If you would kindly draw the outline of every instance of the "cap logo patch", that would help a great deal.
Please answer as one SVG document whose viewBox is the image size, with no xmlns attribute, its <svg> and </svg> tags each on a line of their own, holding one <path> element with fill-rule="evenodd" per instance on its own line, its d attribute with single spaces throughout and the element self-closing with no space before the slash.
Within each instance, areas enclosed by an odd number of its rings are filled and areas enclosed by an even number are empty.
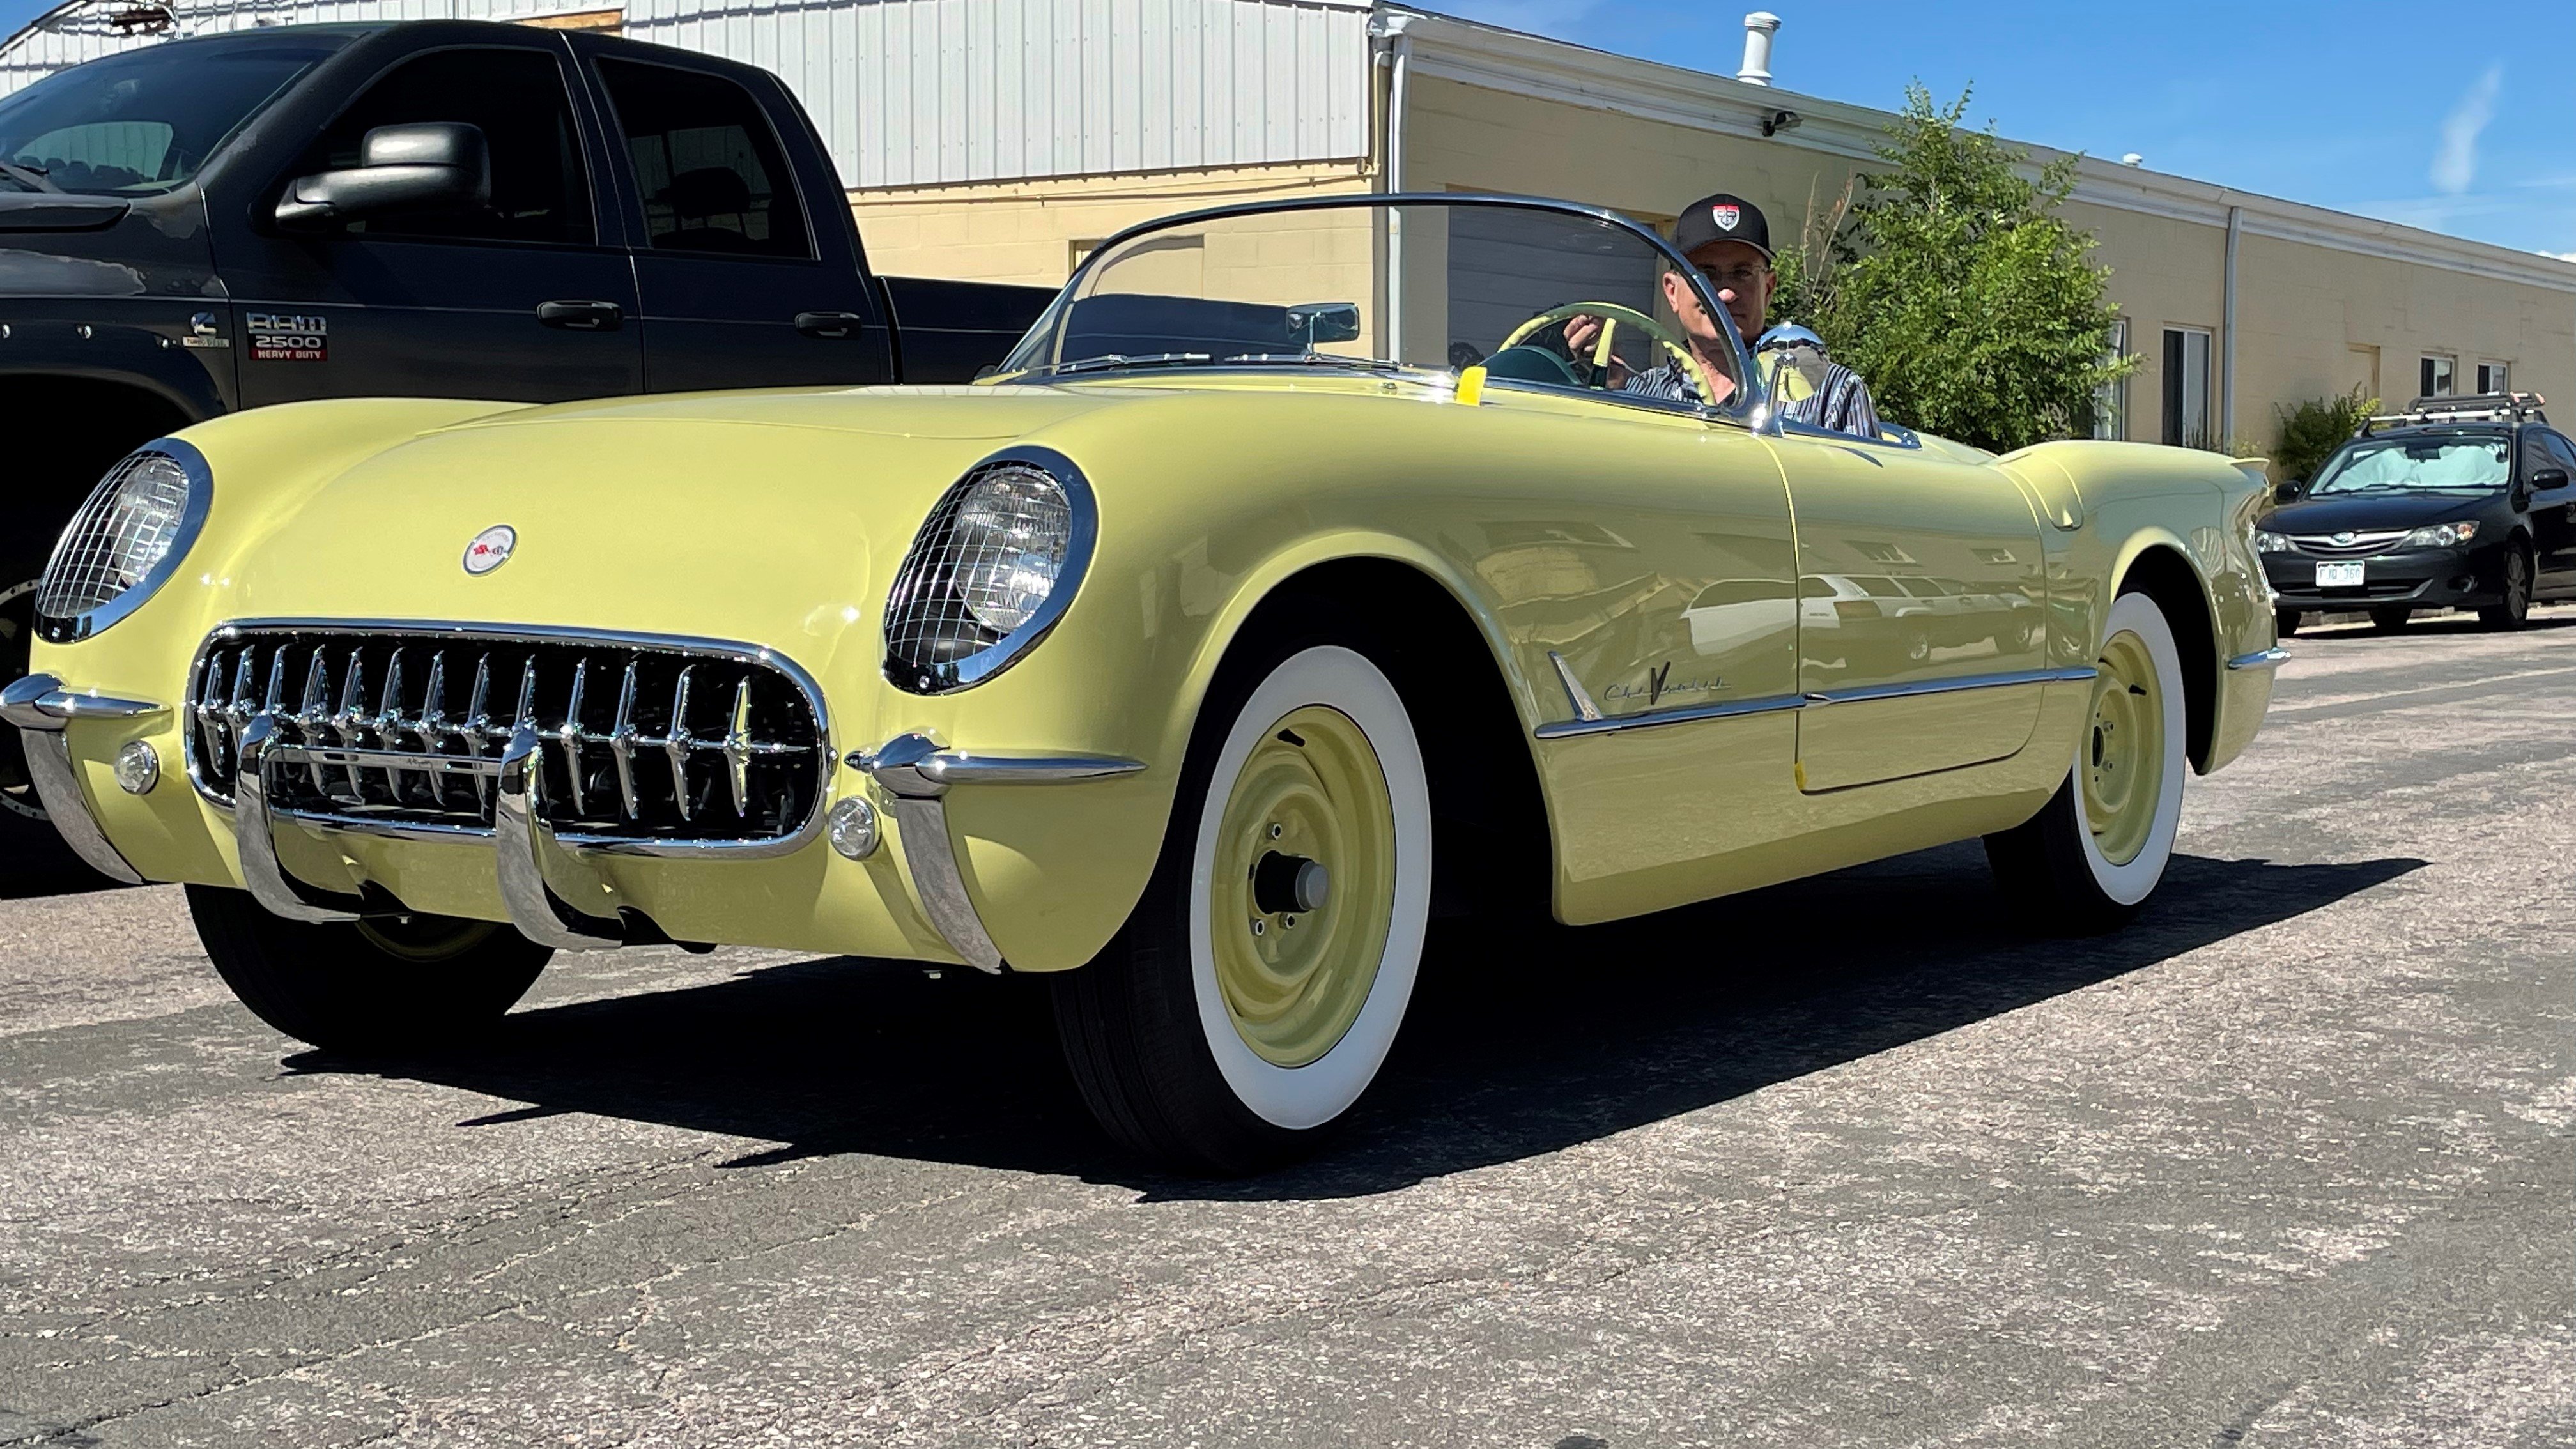
<svg viewBox="0 0 2576 1449">
<path fill-rule="evenodd" d="M 1712 206 L 1712 219 L 1719 230 L 1731 232 L 1736 228 L 1741 219 L 1741 209 L 1734 205 L 1721 204 Z"/>
</svg>

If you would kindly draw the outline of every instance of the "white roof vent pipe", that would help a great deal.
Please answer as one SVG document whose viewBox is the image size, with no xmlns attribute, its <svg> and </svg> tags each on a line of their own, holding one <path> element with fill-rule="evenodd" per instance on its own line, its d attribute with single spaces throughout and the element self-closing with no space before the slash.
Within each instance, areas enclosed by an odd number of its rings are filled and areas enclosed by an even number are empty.
<svg viewBox="0 0 2576 1449">
<path fill-rule="evenodd" d="M 1775 36 L 1781 24 L 1781 17 L 1766 11 L 1748 13 L 1744 19 L 1746 33 L 1742 64 L 1735 78 L 1744 83 L 1767 86 L 1773 81 L 1770 66 Z"/>
</svg>

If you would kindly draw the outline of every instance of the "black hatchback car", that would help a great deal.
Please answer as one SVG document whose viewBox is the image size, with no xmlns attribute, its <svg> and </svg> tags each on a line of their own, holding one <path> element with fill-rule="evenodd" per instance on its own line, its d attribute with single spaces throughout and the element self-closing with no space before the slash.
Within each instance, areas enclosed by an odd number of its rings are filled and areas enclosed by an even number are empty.
<svg viewBox="0 0 2576 1449">
<path fill-rule="evenodd" d="M 2279 489 L 2280 506 L 2257 522 L 2256 544 L 2276 598 L 2279 633 L 2292 634 L 2306 612 L 2367 610 L 2378 628 L 2399 629 L 2420 608 L 2475 608 L 2488 628 L 2519 628 L 2536 599 L 2576 597 L 2576 444 L 2548 424 L 2536 393 L 2419 399 L 2405 413 L 2373 419 L 2319 468 L 2313 482 Z"/>
</svg>

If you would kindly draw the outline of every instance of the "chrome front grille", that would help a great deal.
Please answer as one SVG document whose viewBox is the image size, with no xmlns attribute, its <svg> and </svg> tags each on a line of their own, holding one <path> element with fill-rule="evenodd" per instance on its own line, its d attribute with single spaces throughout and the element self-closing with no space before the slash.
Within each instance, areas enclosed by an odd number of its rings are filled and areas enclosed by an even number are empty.
<svg viewBox="0 0 2576 1449">
<path fill-rule="evenodd" d="M 439 625 L 302 623 L 231 625 L 208 638 L 190 680 L 189 770 L 203 794 L 231 805 L 245 731 L 263 715 L 277 726 L 265 772 L 270 805 L 279 813 L 360 825 L 485 833 L 493 829 L 495 787 L 510 738 L 524 728 L 538 741 L 537 817 L 566 844 L 711 849 L 792 842 L 810 831 L 832 761 L 819 693 L 799 668 L 769 651 L 705 640 Z"/>
<path fill-rule="evenodd" d="M 2345 540 L 2333 535 L 2291 536 L 2290 540 L 2300 553 L 2324 557 L 2360 557 L 2383 552 L 2406 536 L 2407 530 L 2354 532 Z"/>
</svg>

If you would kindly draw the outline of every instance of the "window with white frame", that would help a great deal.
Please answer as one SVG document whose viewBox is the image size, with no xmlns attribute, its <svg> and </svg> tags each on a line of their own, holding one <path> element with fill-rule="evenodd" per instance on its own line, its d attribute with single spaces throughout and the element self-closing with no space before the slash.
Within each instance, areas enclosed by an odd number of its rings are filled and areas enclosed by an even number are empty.
<svg viewBox="0 0 2576 1449">
<path fill-rule="evenodd" d="M 2454 357 L 2427 354 L 2420 359 L 2418 396 L 2423 397 L 2446 397 L 2455 395 L 2457 363 Z"/>
<path fill-rule="evenodd" d="M 2210 422 L 2212 331 L 2188 327 L 2168 327 L 2163 330 L 2162 411 L 2162 441 L 2167 445 L 2205 448 L 2213 445 Z"/>
<path fill-rule="evenodd" d="M 2475 371 L 2475 392 L 2481 394 L 2502 394 L 2510 391 L 2509 363 L 2491 362 L 2478 362 Z"/>
<path fill-rule="evenodd" d="M 2127 380 L 2123 377 L 2104 383 L 2094 396 L 2091 436 L 2098 439 L 2120 439 L 2126 436 L 2127 410 Z M 2118 318 L 2111 323 L 2104 360 L 2105 366 L 2117 366 L 2126 354 L 2128 335 L 2126 318 Z"/>
</svg>

